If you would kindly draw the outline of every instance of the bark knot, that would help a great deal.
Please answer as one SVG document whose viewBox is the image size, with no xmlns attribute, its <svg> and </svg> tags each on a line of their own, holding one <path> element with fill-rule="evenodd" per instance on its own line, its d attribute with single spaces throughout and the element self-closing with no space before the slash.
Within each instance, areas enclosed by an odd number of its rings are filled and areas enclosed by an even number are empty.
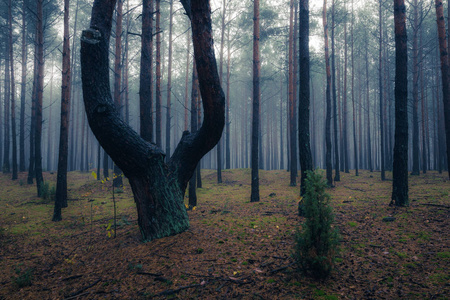
<svg viewBox="0 0 450 300">
<path fill-rule="evenodd" d="M 82 34 L 81 41 L 90 44 L 96 44 L 100 42 L 101 38 L 101 32 L 95 29 L 91 28 L 88 29 L 84 30 L 83 30 Z"/>
</svg>

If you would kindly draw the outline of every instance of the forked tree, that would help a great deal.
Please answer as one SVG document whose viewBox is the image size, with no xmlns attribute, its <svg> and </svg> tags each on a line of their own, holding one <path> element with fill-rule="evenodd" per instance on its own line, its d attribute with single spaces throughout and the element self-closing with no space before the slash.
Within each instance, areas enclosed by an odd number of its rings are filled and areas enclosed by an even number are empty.
<svg viewBox="0 0 450 300">
<path fill-rule="evenodd" d="M 171 158 L 165 163 L 165 154 L 161 149 L 143 139 L 120 117 L 110 94 L 108 53 L 113 11 L 117 0 L 95 0 L 92 9 L 90 28 L 83 31 L 81 42 L 81 58 L 83 93 L 86 112 L 91 129 L 102 146 L 128 178 L 133 192 L 138 214 L 138 223 L 144 242 L 183 232 L 190 226 L 184 203 L 184 195 L 188 182 L 201 158 L 216 145 L 222 134 L 225 121 L 225 97 L 220 85 L 213 45 L 211 21 L 211 8 L 208 0 L 181 1 L 191 22 L 195 59 L 199 76 L 199 82 L 204 112 L 204 120 L 200 129 L 194 133 L 185 131 Z"/>
</svg>

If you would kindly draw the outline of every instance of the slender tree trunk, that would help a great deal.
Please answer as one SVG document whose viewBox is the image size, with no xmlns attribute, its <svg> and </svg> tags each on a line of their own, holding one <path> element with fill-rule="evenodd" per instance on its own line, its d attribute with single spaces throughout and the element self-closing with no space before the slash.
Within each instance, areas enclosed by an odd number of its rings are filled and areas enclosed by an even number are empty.
<svg viewBox="0 0 450 300">
<path fill-rule="evenodd" d="M 260 29 L 259 18 L 260 14 L 259 9 L 259 0 L 254 0 L 253 35 L 253 92 L 252 115 L 252 131 L 251 164 L 251 202 L 259 202 L 260 198 L 259 191 L 259 148 L 258 150 L 259 145 L 260 111 L 260 68 L 261 68 L 259 56 L 259 47 Z"/>
<path fill-rule="evenodd" d="M 27 33 L 26 20 L 27 16 L 26 12 L 27 10 L 26 1 L 23 1 L 22 12 L 22 51 L 21 62 L 22 66 L 21 81 L 21 92 L 20 101 L 21 105 L 20 112 L 20 129 L 19 146 L 20 150 L 19 155 L 19 171 L 23 173 L 26 169 L 25 164 L 25 105 L 27 73 Z"/>
<path fill-rule="evenodd" d="M 406 9 L 404 0 L 394 0 L 395 43 L 396 55 L 395 90 L 395 139 L 393 165 L 393 181 L 392 202 L 397 206 L 408 206 L 409 202 L 408 197 L 408 120 L 407 97 L 407 44 L 406 21 Z"/>
<path fill-rule="evenodd" d="M 412 163 L 412 170 L 411 175 L 420 175 L 419 158 L 419 126 L 418 113 L 419 93 L 418 89 L 419 81 L 418 54 L 418 32 L 419 28 L 418 11 L 418 1 L 414 0 L 413 9 L 414 18 L 413 21 L 413 39 L 412 43 L 413 73 L 412 92 L 413 98 L 413 116 L 412 123 L 413 127 L 412 136 L 412 154 L 413 158 Z"/>
<path fill-rule="evenodd" d="M 437 23 L 439 39 L 439 45 L 441 65 L 442 83 L 443 98 L 444 116 L 445 128 L 445 132 L 447 147 L 447 169 L 450 177 L 450 89 L 449 58 L 445 32 L 445 20 L 443 16 L 443 7 L 442 0 L 435 0 Z"/>
<path fill-rule="evenodd" d="M 199 85 L 196 64 L 194 60 L 193 66 L 192 79 L 191 102 L 191 133 L 195 133 L 197 130 L 197 119 L 198 85 Z M 196 181 L 197 177 L 195 173 L 190 179 L 189 184 L 189 208 L 191 209 L 197 205 L 197 197 L 196 193 L 197 183 Z M 199 167 L 197 164 L 197 168 Z"/>
<path fill-rule="evenodd" d="M 355 72 L 354 63 L 354 19 L 353 0 L 352 1 L 352 14 L 351 35 L 351 49 L 352 55 L 351 53 L 352 67 L 351 65 L 352 71 L 351 83 L 352 85 L 352 100 L 353 122 L 353 132 L 354 156 L 355 172 L 355 176 L 359 176 L 358 163 L 358 150 L 356 134 L 357 130 L 356 125 L 356 114 L 355 99 L 354 90 L 355 92 L 354 79 Z"/>
<path fill-rule="evenodd" d="M 186 42 L 187 46 L 186 57 L 186 61 L 185 82 L 185 87 L 184 108 L 184 131 L 188 131 L 188 111 L 189 113 L 188 106 L 188 102 L 189 98 L 188 91 L 189 73 L 190 59 L 190 46 L 191 42 L 190 37 L 190 31 L 188 30 L 186 34 Z"/>
<path fill-rule="evenodd" d="M 35 177 L 35 130 L 36 124 L 36 110 L 37 88 L 37 57 L 36 54 L 34 58 L 33 75 L 33 81 L 32 92 L 31 103 L 32 101 L 31 110 L 30 131 L 29 135 L 30 147 L 30 155 L 28 172 L 27 181 L 28 184 L 33 184 L 33 180 Z M 37 53 L 37 43 L 35 43 L 35 53 Z M 35 38 L 36 40 L 37 33 Z"/>
<path fill-rule="evenodd" d="M 340 181 L 340 169 L 339 171 L 340 166 L 339 155 L 338 132 L 338 120 L 337 107 L 336 84 L 335 59 L 335 38 L 334 34 L 335 24 L 335 0 L 332 0 L 332 16 L 331 39 L 331 61 L 332 83 L 333 107 L 333 111 L 334 115 L 333 119 L 334 137 L 334 147 L 335 169 L 335 174 L 334 181 Z"/>
<path fill-rule="evenodd" d="M 231 135 L 230 130 L 230 123 L 231 125 L 230 116 L 230 92 L 231 60 L 231 53 L 230 30 L 230 25 L 227 28 L 227 73 L 226 78 L 227 82 L 226 89 L 226 122 L 225 126 L 226 132 L 226 148 L 225 152 L 226 156 L 226 169 L 231 169 L 231 151 L 230 146 L 231 143 L 230 138 Z"/>
<path fill-rule="evenodd" d="M 42 186 L 44 182 L 42 172 L 42 160 L 41 145 L 42 123 L 42 108 L 43 100 L 44 78 L 44 39 L 43 16 L 43 0 L 37 0 L 37 61 L 38 65 L 37 74 L 37 87 L 36 116 L 35 139 L 35 171 L 36 177 L 37 195 L 40 197 L 42 194 Z"/>
<path fill-rule="evenodd" d="M 9 54 L 8 52 L 10 62 L 11 82 L 10 86 L 11 92 L 11 123 L 12 145 L 12 180 L 16 180 L 18 177 L 17 145 L 16 124 L 16 119 L 15 92 L 16 94 L 15 87 L 14 64 L 13 47 L 13 33 L 12 20 L 13 22 L 12 15 L 12 2 L 13 1 L 9 0 L 8 7 L 9 42 L 8 40 L 9 47 Z"/>
<path fill-rule="evenodd" d="M 289 58 L 288 62 L 289 76 L 289 120 L 290 152 L 290 186 L 296 186 L 297 170 L 297 161 L 296 157 L 297 151 L 296 152 L 297 147 L 296 138 L 295 139 L 296 131 L 295 109 L 294 90 L 294 84 L 296 84 L 294 81 L 294 28 L 294 0 L 290 0 L 290 8 L 289 43 Z"/>
<path fill-rule="evenodd" d="M 302 196 L 305 192 L 305 188 L 306 172 L 313 170 L 312 158 L 310 144 L 310 132 L 309 119 L 310 115 L 309 111 L 310 103 L 310 67 L 309 44 L 309 0 L 300 0 L 299 26 L 300 30 L 299 35 L 299 64 L 300 68 L 299 103 L 298 116 L 299 136 L 298 140 L 299 144 L 299 156 L 301 168 L 301 184 L 300 193 Z M 299 205 L 299 207 L 299 213 L 303 212 Z"/>
<path fill-rule="evenodd" d="M 172 51 L 173 45 L 172 47 L 173 21 L 173 0 L 170 0 L 170 14 L 169 21 L 170 19 L 169 26 L 169 42 L 168 65 L 167 86 L 166 119 L 166 159 L 169 160 L 171 152 L 170 138 L 171 134 L 170 135 L 171 125 L 171 104 L 172 84 L 171 80 L 172 76 Z"/>
<path fill-rule="evenodd" d="M 152 39 L 152 24 L 153 4 L 153 0 L 143 0 L 142 24 L 141 47 L 140 76 L 139 99 L 140 97 L 140 134 L 143 139 L 149 142 L 153 141 L 153 100 L 152 93 L 153 95 L 152 86 L 152 62 L 153 58 L 152 53 L 153 44 Z"/>
<path fill-rule="evenodd" d="M 381 152 L 380 156 L 381 160 L 380 159 L 381 180 L 384 181 L 385 179 L 385 153 L 384 128 L 383 103 L 383 95 L 382 72 L 382 43 L 383 39 L 382 22 L 382 0 L 379 0 L 379 107 L 380 121 L 379 119 L 380 125 L 380 148 Z"/>
<path fill-rule="evenodd" d="M 6 40 L 5 62 L 5 66 L 4 91 L 5 98 L 4 96 L 4 141 L 3 162 L 2 169 L 3 173 L 10 173 L 11 171 L 10 159 L 11 135 L 10 129 L 11 113 L 11 92 L 10 65 L 9 44 Z"/>
<path fill-rule="evenodd" d="M 325 130 L 326 152 L 326 159 L 325 157 L 326 165 L 326 172 L 327 184 L 330 188 L 333 184 L 332 176 L 331 147 L 332 147 L 331 142 L 331 73 L 329 59 L 328 36 L 327 13 L 326 0 L 324 0 L 323 5 L 322 20 L 323 18 L 324 35 L 325 43 L 324 41 L 325 48 L 325 52 L 326 74 L 327 79 L 326 94 L 326 111 Z"/>
<path fill-rule="evenodd" d="M 347 93 L 348 95 L 347 86 L 347 69 L 348 63 L 347 65 L 348 60 L 347 41 L 347 23 L 345 20 L 344 25 L 344 52 L 343 83 L 343 104 L 342 102 L 343 108 L 343 136 L 344 150 L 343 154 L 344 172 L 349 173 L 349 153 L 348 146 L 349 148 L 348 135 L 348 126 L 347 122 L 348 120 L 348 116 Z"/>
<path fill-rule="evenodd" d="M 367 135 L 367 158 L 368 168 L 370 172 L 373 172 L 372 152 L 371 137 L 370 131 L 371 127 L 370 116 L 370 90 L 369 69 L 368 44 L 368 39 L 367 41 L 365 49 L 366 72 L 366 100 L 367 106 L 366 104 L 367 116 L 367 123 L 366 121 L 367 129 L 366 133 Z"/>
<path fill-rule="evenodd" d="M 161 0 L 155 0 L 156 8 L 155 6 L 156 21 L 155 25 L 156 33 L 155 31 L 156 39 L 156 61 L 155 65 L 156 71 L 156 86 L 155 93 L 156 115 L 155 132 L 156 144 L 158 147 L 162 147 L 162 110 L 161 103 L 162 105 L 161 90 L 161 35 L 160 18 L 161 20 L 160 4 Z M 166 153 L 167 157 L 171 153 Z"/>
<path fill-rule="evenodd" d="M 61 211 L 61 207 L 67 207 L 67 175 L 68 153 L 69 116 L 70 112 L 71 79 L 70 52 L 69 18 L 69 0 L 64 0 L 64 30 L 63 47 L 62 70 L 61 106 L 60 137 L 59 146 L 58 165 L 56 189 L 54 212 L 52 221 L 58 221 L 62 220 Z M 100 177 L 100 171 L 98 171 L 97 176 Z"/>
</svg>

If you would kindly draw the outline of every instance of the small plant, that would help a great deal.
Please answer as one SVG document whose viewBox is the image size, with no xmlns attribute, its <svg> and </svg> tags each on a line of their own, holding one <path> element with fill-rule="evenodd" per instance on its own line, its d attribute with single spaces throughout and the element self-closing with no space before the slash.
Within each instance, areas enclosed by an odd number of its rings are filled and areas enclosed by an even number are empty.
<svg viewBox="0 0 450 300">
<path fill-rule="evenodd" d="M 313 172 L 308 172 L 306 182 L 306 192 L 303 198 L 305 220 L 300 230 L 297 231 L 295 238 L 295 246 L 293 256 L 300 270 L 305 274 L 319 279 L 327 277 L 330 273 L 335 262 L 335 256 L 338 250 L 338 234 L 337 230 L 332 228 L 334 217 L 329 203 L 330 197 L 325 191 L 327 185 L 322 176 Z"/>
<path fill-rule="evenodd" d="M 56 190 L 55 186 L 50 187 L 50 185 L 48 182 L 44 182 L 41 187 L 41 197 L 46 200 L 54 200 L 54 198 L 56 194 Z"/>
<path fill-rule="evenodd" d="M 31 286 L 32 284 L 33 270 L 31 269 L 27 269 L 23 271 L 18 267 L 14 270 L 17 276 L 12 276 L 11 278 L 14 285 L 19 289 L 24 287 Z"/>
</svg>

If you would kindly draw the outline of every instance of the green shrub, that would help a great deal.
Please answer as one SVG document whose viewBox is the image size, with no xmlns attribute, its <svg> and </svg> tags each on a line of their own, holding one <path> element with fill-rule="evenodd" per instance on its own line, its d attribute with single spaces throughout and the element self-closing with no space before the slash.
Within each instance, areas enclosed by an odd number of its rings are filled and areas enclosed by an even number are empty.
<svg viewBox="0 0 450 300">
<path fill-rule="evenodd" d="M 19 289 L 27 286 L 31 286 L 32 283 L 33 271 L 32 269 L 27 269 L 24 271 L 23 272 L 20 268 L 16 268 L 15 271 L 15 272 L 17 276 L 12 276 L 11 278 L 14 285 Z"/>
<path fill-rule="evenodd" d="M 331 226 L 334 220 L 334 216 L 331 208 L 329 204 L 330 196 L 325 191 L 327 185 L 322 176 L 313 172 L 308 172 L 305 184 L 306 190 L 303 201 L 305 221 L 302 225 L 301 229 L 297 230 L 294 249 L 293 256 L 300 270 L 306 275 L 321 279 L 327 277 L 330 273 L 334 265 L 335 259 L 338 249 L 338 231 Z"/>
<path fill-rule="evenodd" d="M 54 200 L 54 198 L 56 194 L 56 190 L 55 186 L 50 186 L 48 182 L 44 182 L 41 187 L 41 197 L 46 200 Z"/>
</svg>

